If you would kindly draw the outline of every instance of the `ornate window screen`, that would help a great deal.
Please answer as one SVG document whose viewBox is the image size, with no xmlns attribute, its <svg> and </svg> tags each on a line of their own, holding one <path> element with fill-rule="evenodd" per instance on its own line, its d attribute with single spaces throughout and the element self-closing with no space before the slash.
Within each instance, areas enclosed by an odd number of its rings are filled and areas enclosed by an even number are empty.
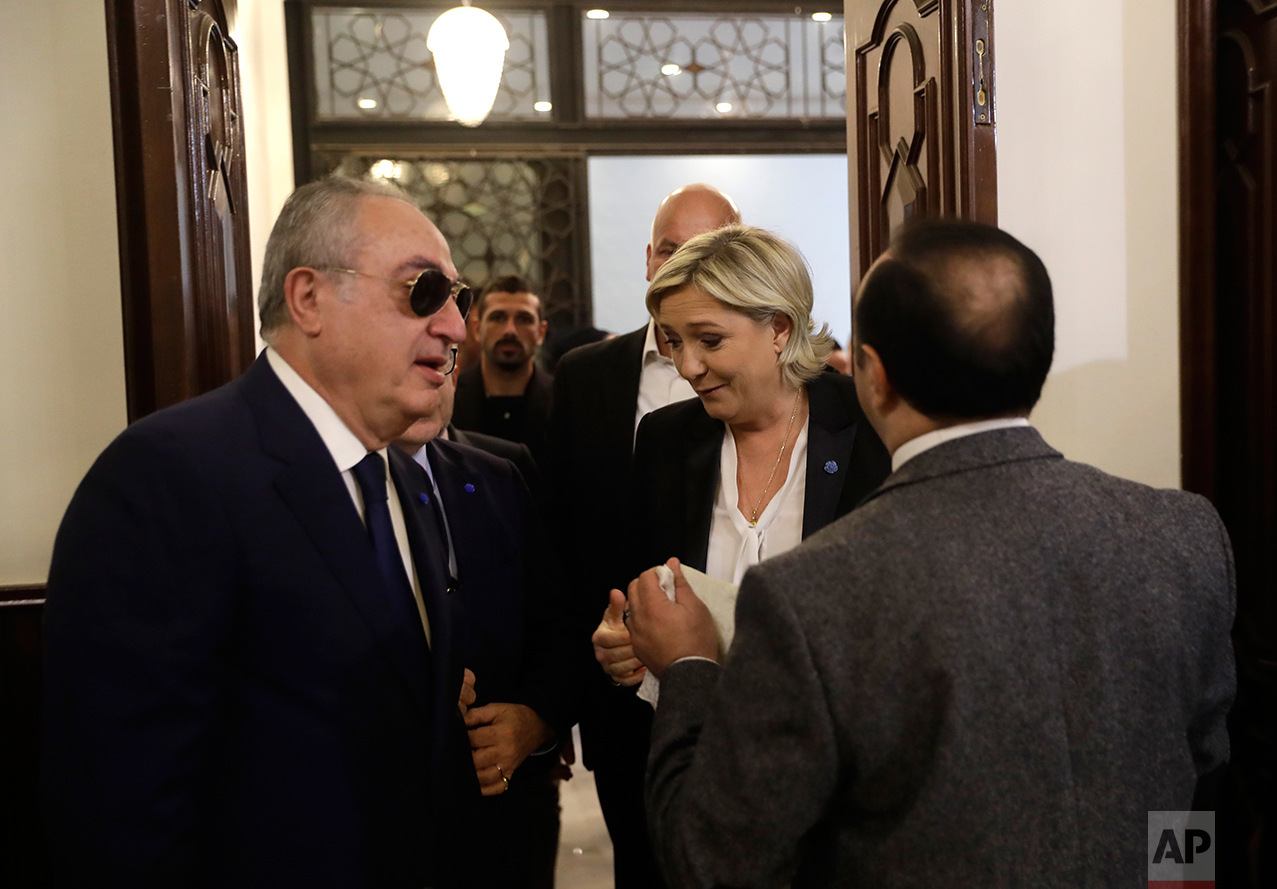
<svg viewBox="0 0 1277 889">
<path fill-rule="evenodd" d="M 405 190 L 428 217 L 438 225 L 450 247 L 453 261 L 465 281 L 480 289 L 492 278 L 516 273 L 529 280 L 543 300 L 547 316 L 566 329 L 590 323 L 587 261 L 588 241 L 584 236 L 584 158 L 570 157 L 536 159 L 417 157 L 334 153 L 321 155 L 322 173 L 335 172 L 350 177 L 389 180 Z"/>
<path fill-rule="evenodd" d="M 846 79 L 843 17 L 819 23 L 804 15 L 731 15 L 636 13 L 614 13 L 607 19 L 583 21 L 586 115 L 595 118 L 845 118 Z"/>
<path fill-rule="evenodd" d="M 315 7 L 311 9 L 317 120 L 449 120 L 449 113 L 435 74 L 433 57 L 425 43 L 431 25 L 450 5 L 427 9 L 396 9 Z M 501 83 L 490 119 L 525 120 L 550 117 L 548 113 L 535 111 L 534 103 L 550 101 L 547 19 L 545 11 L 491 10 L 506 29 L 511 45 L 507 54 Z"/>
</svg>

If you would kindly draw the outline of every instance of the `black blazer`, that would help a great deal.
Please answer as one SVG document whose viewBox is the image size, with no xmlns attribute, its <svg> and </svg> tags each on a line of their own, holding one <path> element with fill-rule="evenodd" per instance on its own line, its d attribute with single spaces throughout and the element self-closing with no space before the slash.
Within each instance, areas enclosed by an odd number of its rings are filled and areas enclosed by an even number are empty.
<svg viewBox="0 0 1277 889">
<path fill-rule="evenodd" d="M 698 398 L 665 407 L 646 416 L 640 425 L 635 448 L 633 486 L 631 577 L 672 557 L 700 571 L 705 569 L 713 508 L 718 487 L 724 423 L 709 416 Z M 806 470 L 806 484 L 802 534 L 803 539 L 848 513 L 890 474 L 890 455 L 864 416 L 856 397 L 852 378 L 826 371 L 807 383 L 810 416 Z"/>
<path fill-rule="evenodd" d="M 526 410 L 524 424 L 518 437 L 510 439 L 527 445 L 536 459 L 544 463 L 555 377 L 534 364 L 534 370 L 525 390 Z M 457 378 L 452 424 L 460 429 L 494 436 L 496 431 L 484 429 L 483 422 L 486 394 L 480 365 L 476 364 L 461 373 Z"/>
<path fill-rule="evenodd" d="M 542 476 L 536 461 L 527 445 L 478 432 L 462 430 L 450 424 L 447 429 L 447 440 L 475 448 L 514 463 L 532 495 L 534 502 L 540 511 L 543 524 L 548 517 L 546 493 Z"/>
<path fill-rule="evenodd" d="M 556 367 L 550 431 L 549 463 L 543 463 L 550 481 L 554 536 L 565 567 L 571 597 L 574 633 L 588 641 L 607 605 L 610 588 L 626 588 L 631 551 L 626 544 L 629 522 L 634 425 L 647 325 L 631 333 L 570 350 Z M 614 762 L 628 764 L 642 758 L 651 721 L 651 706 L 636 698 L 634 688 L 612 688 L 596 664 L 592 668 L 593 692 L 580 723 L 584 765 L 592 769 Z M 634 754 L 636 738 L 641 740 L 641 752 Z"/>
<path fill-rule="evenodd" d="M 460 687 L 459 598 L 422 580 L 435 644 L 428 654 L 421 622 L 395 607 L 379 578 L 369 537 L 319 433 L 261 356 L 241 378 L 211 393 L 153 415 L 130 426 L 98 458 L 72 499 L 57 536 L 48 585 L 42 777 L 43 814 L 58 885 L 415 886 L 440 883 L 439 861 L 449 849 L 438 807 L 440 781 L 470 759 L 456 703 Z M 421 575 L 420 477 L 410 459 L 390 448 L 390 462 Z"/>
<path fill-rule="evenodd" d="M 588 629 L 591 633 L 607 605 L 609 589 L 629 581 L 624 538 L 631 492 L 631 469 L 634 438 L 634 421 L 640 381 L 642 355 L 647 326 L 622 336 L 574 349 L 561 360 L 556 372 L 550 429 L 551 459 L 547 468 L 553 493 L 558 543 L 569 569 L 569 582 Z"/>
<path fill-rule="evenodd" d="M 535 505 L 518 469 L 509 461 L 456 441 L 435 440 L 426 447 L 452 538 L 464 617 L 459 659 L 476 674 L 476 706 L 494 702 L 527 704 L 543 718 L 561 739 L 566 737 L 575 721 L 586 671 L 597 670 L 588 639 L 573 636 L 564 617 L 567 595 Z"/>
</svg>

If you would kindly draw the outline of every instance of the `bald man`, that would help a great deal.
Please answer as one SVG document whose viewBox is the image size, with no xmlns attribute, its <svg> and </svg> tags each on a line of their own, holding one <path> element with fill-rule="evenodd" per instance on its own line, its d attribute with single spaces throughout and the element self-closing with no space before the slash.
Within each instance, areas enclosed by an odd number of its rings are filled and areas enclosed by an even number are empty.
<svg viewBox="0 0 1277 889">
<path fill-rule="evenodd" d="M 588 638 L 608 602 L 608 592 L 628 584 L 624 531 L 630 496 L 630 471 L 634 434 L 643 415 L 671 403 L 695 397 L 690 385 L 678 375 L 662 332 L 650 319 L 643 327 L 613 339 L 579 348 L 565 355 L 556 371 L 550 431 L 552 461 L 549 470 L 556 499 L 559 541 L 581 624 L 577 630 Z M 636 698 L 634 688 L 611 688 L 600 669 L 597 693 L 580 725 L 585 765 L 594 771 L 600 802 L 614 845 L 617 888 L 663 886 L 648 844 L 642 801 L 643 773 L 652 718 L 651 707 Z M 685 241 L 698 234 L 742 221 L 733 199 L 715 187 L 699 183 L 679 187 L 660 202 L 646 249 L 646 277 L 648 281 Z"/>
</svg>

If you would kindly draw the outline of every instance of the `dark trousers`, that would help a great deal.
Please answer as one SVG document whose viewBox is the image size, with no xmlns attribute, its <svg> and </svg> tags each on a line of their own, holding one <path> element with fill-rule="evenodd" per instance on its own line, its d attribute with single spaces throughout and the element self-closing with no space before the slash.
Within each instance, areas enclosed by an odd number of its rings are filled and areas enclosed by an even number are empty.
<svg viewBox="0 0 1277 889">
<path fill-rule="evenodd" d="M 509 790 L 504 793 L 471 801 L 461 825 L 468 865 L 460 870 L 456 885 L 460 889 L 553 889 L 560 830 L 559 783 L 550 775 L 558 754 L 553 752 L 525 759 L 511 779 Z"/>
<path fill-rule="evenodd" d="M 653 853 L 648 832 L 644 799 L 644 778 L 650 741 L 652 710 L 650 705 L 636 697 L 633 689 L 610 689 L 588 719 L 582 721 L 582 740 L 585 763 L 593 772 L 600 804 L 613 846 L 615 889 L 666 889 Z"/>
</svg>

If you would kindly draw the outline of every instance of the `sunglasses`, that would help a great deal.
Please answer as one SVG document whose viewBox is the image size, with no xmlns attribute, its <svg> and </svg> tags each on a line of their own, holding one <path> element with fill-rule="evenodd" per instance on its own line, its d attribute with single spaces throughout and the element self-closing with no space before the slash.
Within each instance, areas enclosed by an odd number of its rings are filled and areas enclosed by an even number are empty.
<svg viewBox="0 0 1277 889">
<path fill-rule="evenodd" d="M 394 279 L 377 276 L 346 268 L 329 268 L 328 271 L 350 274 L 396 283 L 410 288 L 409 305 L 418 317 L 429 317 L 443 308 L 450 297 L 454 298 L 461 317 L 465 319 L 474 301 L 474 291 L 460 280 L 451 280 L 441 269 L 428 268 L 412 279 Z"/>
</svg>

